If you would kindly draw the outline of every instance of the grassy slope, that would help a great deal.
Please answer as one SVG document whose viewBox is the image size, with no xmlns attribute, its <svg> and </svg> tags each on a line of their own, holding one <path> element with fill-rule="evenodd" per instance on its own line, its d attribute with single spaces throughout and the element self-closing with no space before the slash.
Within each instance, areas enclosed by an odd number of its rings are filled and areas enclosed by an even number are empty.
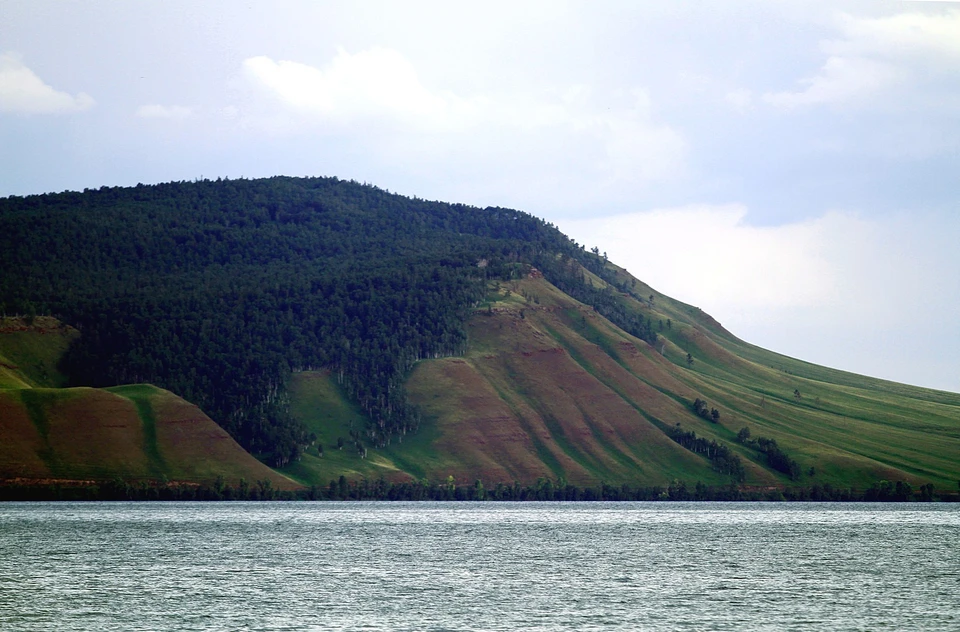
<svg viewBox="0 0 960 632">
<path fill-rule="evenodd" d="M 19 479 L 23 482 L 65 481 L 140 480 L 160 480 L 211 484 L 221 475 L 228 484 L 236 485 L 242 477 L 249 481 L 270 480 L 276 489 L 291 489 L 297 486 L 293 481 L 269 469 L 242 449 L 231 437 L 196 407 L 167 391 L 148 385 L 123 386 L 107 389 L 45 387 L 61 384 L 63 379 L 56 371 L 56 362 L 77 332 L 60 327 L 51 319 L 38 319 L 37 325 L 25 328 L 6 318 L 0 331 L 0 360 L 6 370 L 0 377 L 0 479 Z"/>
<path fill-rule="evenodd" d="M 47 317 L 37 317 L 30 323 L 21 318 L 4 317 L 0 319 L 0 388 L 59 387 L 66 383 L 66 378 L 58 370 L 57 363 L 70 344 L 80 334 L 77 330 L 63 325 L 55 319 Z"/>
<path fill-rule="evenodd" d="M 452 474 L 459 482 L 534 482 L 538 477 L 561 478 L 579 484 L 613 483 L 664 484 L 676 479 L 723 485 L 731 479 L 714 472 L 709 462 L 672 442 L 662 430 L 675 424 L 730 446 L 745 462 L 746 484 L 763 487 L 789 485 L 789 478 L 769 468 L 763 455 L 734 441 L 738 429 L 748 427 L 754 435 L 776 439 L 781 448 L 802 466 L 801 484 L 825 483 L 862 488 L 880 479 L 932 482 L 939 488 L 953 490 L 960 475 L 960 395 L 895 384 L 815 366 L 742 343 L 700 310 L 665 297 L 639 282 L 621 301 L 663 326 L 657 349 L 632 337 L 539 278 L 529 278 L 503 286 L 468 323 L 470 347 L 466 356 L 420 362 L 408 382 L 409 395 L 425 414 L 421 432 L 361 460 L 353 448 L 331 455 L 329 444 L 361 424 L 360 415 L 343 401 L 327 375 L 298 375 L 293 394 L 298 413 L 310 423 L 326 446 L 324 459 L 310 455 L 289 471 L 305 482 L 325 483 L 338 475 L 397 478 L 407 475 L 441 480 Z M 711 424 L 690 412 L 693 400 L 699 397 L 721 411 L 721 424 Z M 593 276 L 595 287 L 605 284 Z"/>
<path fill-rule="evenodd" d="M 675 424 L 730 446 L 744 460 L 747 485 L 766 487 L 791 484 L 785 476 L 768 468 L 763 456 L 733 440 L 740 427 L 773 439 L 803 467 L 802 484 L 824 483 L 862 488 L 879 479 L 933 482 L 938 488 L 954 490 L 960 473 L 960 395 L 887 382 L 814 365 L 760 349 L 737 339 L 700 310 L 660 295 L 640 282 L 619 300 L 663 326 L 657 348 L 637 340 L 538 277 L 504 284 L 468 322 L 470 346 L 466 356 L 421 362 L 411 374 L 408 393 L 425 415 L 421 431 L 361 457 L 350 431 L 362 431 L 368 421 L 345 399 L 328 372 L 295 374 L 291 390 L 293 411 L 316 434 L 324 456 L 313 446 L 301 460 L 280 472 L 301 483 L 324 485 L 342 475 L 351 478 L 417 479 L 531 483 L 541 476 L 586 485 L 608 483 L 664 484 L 676 479 L 722 485 L 731 479 L 713 471 L 709 462 L 672 442 L 662 430 Z M 197 408 L 168 392 L 144 384 L 105 389 L 57 389 L 63 379 L 55 363 L 77 333 L 45 318 L 31 324 L 8 319 L 0 322 L 0 478 L 67 479 L 158 479 L 210 482 L 218 475 L 230 482 L 270 478 L 278 489 L 294 485 L 250 457 Z M 697 396 L 721 411 L 721 425 L 695 417 L 689 408 Z M 596 288 L 605 284 L 588 274 Z"/>
<path fill-rule="evenodd" d="M 323 371 L 295 373 L 291 386 L 291 412 L 307 425 L 309 431 L 317 435 L 317 444 L 309 447 L 300 460 L 280 470 L 284 474 L 304 484 L 324 485 L 342 475 L 350 479 L 383 477 L 395 481 L 406 480 L 412 477 L 403 470 L 417 470 L 407 462 L 405 467 L 395 462 L 389 451 L 368 450 L 367 458 L 361 458 L 355 442 L 351 437 L 351 431 L 362 432 L 368 421 L 358 409 L 346 399 L 329 372 Z M 338 438 L 342 438 L 344 443 L 341 449 L 337 448 Z M 320 457 L 320 447 L 324 453 Z"/>
<path fill-rule="evenodd" d="M 879 478 L 908 480 L 915 483 L 932 482 L 940 488 L 955 489 L 960 472 L 960 395 L 904 385 L 821 367 L 773 353 L 740 341 L 700 310 L 658 295 L 652 307 L 646 306 L 655 320 L 671 318 L 675 326 L 662 333 L 667 340 L 665 355 L 676 365 L 675 374 L 723 412 L 723 425 L 734 431 L 746 425 L 754 435 L 772 437 L 805 468 L 814 467 L 817 474 L 804 482 L 829 482 L 835 485 L 864 486 Z M 640 284 L 636 292 L 642 296 L 656 293 Z M 685 361 L 687 351 L 694 357 L 694 364 L 688 368 Z"/>
<path fill-rule="evenodd" d="M 497 465 L 483 470 L 484 480 L 534 480 L 540 476 L 565 479 L 578 484 L 616 483 L 661 484 L 677 479 L 715 484 L 730 482 L 728 477 L 715 473 L 707 460 L 678 446 L 661 429 L 677 422 L 700 433 L 709 425 L 693 415 L 683 402 L 696 395 L 670 375 L 671 365 L 655 354 L 643 355 L 646 344 L 628 335 L 540 279 L 528 279 L 512 284 L 509 296 L 502 290 L 488 310 L 481 309 L 469 325 L 471 349 L 465 358 L 421 363 L 409 383 L 412 399 L 422 407 L 431 423 L 436 423 L 444 430 L 436 447 L 468 463 L 488 462 Z M 451 379 L 459 362 L 459 374 L 467 368 L 488 386 L 491 396 L 480 402 L 472 400 L 472 389 L 457 388 L 462 379 Z M 775 484 L 778 477 L 759 468 L 750 468 L 755 483 Z"/>
<path fill-rule="evenodd" d="M 145 480 L 211 483 L 220 475 L 229 484 L 236 485 L 242 477 L 249 481 L 270 480 L 276 489 L 296 488 L 293 482 L 266 467 L 247 453 L 225 432 L 196 407 L 167 391 L 148 385 L 135 385 L 103 389 L 79 388 L 53 389 L 41 388 L 0 390 L 0 479 L 65 480 Z"/>
</svg>

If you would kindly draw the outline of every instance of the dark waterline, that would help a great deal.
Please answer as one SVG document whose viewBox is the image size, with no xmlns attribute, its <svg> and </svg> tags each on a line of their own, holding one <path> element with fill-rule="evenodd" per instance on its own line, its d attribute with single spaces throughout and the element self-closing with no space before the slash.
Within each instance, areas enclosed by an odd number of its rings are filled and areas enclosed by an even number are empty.
<svg viewBox="0 0 960 632">
<path fill-rule="evenodd" d="M 282 502 L 278 503 L 8 503 L 0 505 L 0 630 L 522 630 L 876 630 L 960 630 L 960 506 L 939 504 L 633 503 L 454 503 Z"/>
</svg>

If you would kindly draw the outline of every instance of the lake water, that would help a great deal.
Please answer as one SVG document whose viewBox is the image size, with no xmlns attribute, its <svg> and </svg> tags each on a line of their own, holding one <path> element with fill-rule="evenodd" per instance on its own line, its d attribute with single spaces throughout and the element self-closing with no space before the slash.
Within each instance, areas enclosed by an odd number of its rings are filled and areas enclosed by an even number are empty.
<svg viewBox="0 0 960 632">
<path fill-rule="evenodd" d="M 715 503 L 14 503 L 0 504 L 0 630 L 869 630 L 960 630 L 960 507 L 954 505 Z"/>
</svg>

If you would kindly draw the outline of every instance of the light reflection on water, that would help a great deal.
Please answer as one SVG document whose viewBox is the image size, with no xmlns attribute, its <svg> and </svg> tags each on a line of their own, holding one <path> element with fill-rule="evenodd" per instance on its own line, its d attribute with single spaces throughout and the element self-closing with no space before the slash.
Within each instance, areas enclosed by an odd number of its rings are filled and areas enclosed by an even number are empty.
<svg viewBox="0 0 960 632">
<path fill-rule="evenodd" d="M 0 503 L 0 630 L 521 630 L 873 630 L 960 630 L 960 506 L 922 505 L 728 503 L 325 503 Z"/>
</svg>

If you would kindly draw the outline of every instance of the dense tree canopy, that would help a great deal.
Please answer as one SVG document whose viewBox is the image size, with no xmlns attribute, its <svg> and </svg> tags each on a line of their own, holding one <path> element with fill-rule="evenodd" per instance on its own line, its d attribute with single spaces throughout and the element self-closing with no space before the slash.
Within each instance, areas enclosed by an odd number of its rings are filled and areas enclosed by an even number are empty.
<svg viewBox="0 0 960 632">
<path fill-rule="evenodd" d="M 0 199 L 0 313 L 54 315 L 81 330 L 82 336 L 65 358 L 64 368 L 73 384 L 98 386 L 151 381 L 198 404 L 245 447 L 273 466 L 294 459 L 308 438 L 287 410 L 286 382 L 291 371 L 329 367 L 372 420 L 367 435 L 375 445 L 418 428 L 418 415 L 407 403 L 402 386 L 407 371 L 418 359 L 462 352 L 465 345 L 464 320 L 470 308 L 483 300 L 489 280 L 511 278 L 530 266 L 537 266 L 551 282 L 642 339 L 656 340 L 651 322 L 624 307 L 617 292 L 585 282 L 585 269 L 614 283 L 602 257 L 592 254 L 543 221 L 513 209 L 469 207 L 407 198 L 365 185 L 329 177 L 185 182 Z"/>
</svg>

